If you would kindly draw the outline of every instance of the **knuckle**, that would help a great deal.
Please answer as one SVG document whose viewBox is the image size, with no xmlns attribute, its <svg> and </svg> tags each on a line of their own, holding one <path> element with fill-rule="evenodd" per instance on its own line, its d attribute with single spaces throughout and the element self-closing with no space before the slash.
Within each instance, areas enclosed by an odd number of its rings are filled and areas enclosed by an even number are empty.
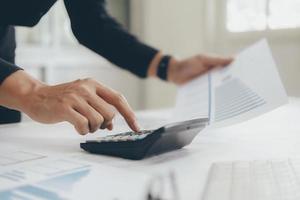
<svg viewBox="0 0 300 200">
<path fill-rule="evenodd" d="M 198 56 L 197 54 L 197 58 L 201 60 L 203 60 L 205 56 L 203 54 L 199 54 Z"/>
<path fill-rule="evenodd" d="M 77 95 L 74 93 L 69 93 L 64 97 L 64 101 L 69 101 L 69 100 L 73 101 L 77 101 L 78 99 Z"/>
<path fill-rule="evenodd" d="M 104 120 L 103 116 L 99 115 L 97 118 L 97 125 L 101 125 L 104 121 Z"/>
<path fill-rule="evenodd" d="M 85 90 L 81 92 L 80 95 L 82 97 L 85 99 L 90 99 L 92 96 L 91 92 L 87 90 Z"/>
<path fill-rule="evenodd" d="M 116 93 L 115 98 L 117 103 L 120 104 L 124 103 L 125 99 L 124 95 L 120 93 Z"/>
<path fill-rule="evenodd" d="M 83 79 L 84 82 L 89 83 L 94 83 L 96 81 L 94 79 L 90 78 L 87 78 Z"/>
<path fill-rule="evenodd" d="M 84 97 L 88 97 L 87 98 L 91 96 L 91 92 L 88 85 L 82 84 L 81 84 L 77 86 L 76 90 L 73 94 L 76 96 L 80 95 L 80 96 Z"/>
<path fill-rule="evenodd" d="M 114 112 L 110 112 L 106 114 L 105 114 L 104 118 L 106 119 L 103 119 L 107 122 L 108 122 L 112 121 L 115 116 L 115 113 Z"/>
<path fill-rule="evenodd" d="M 79 121 L 78 121 L 77 125 L 78 129 L 84 132 L 88 129 L 88 125 L 89 123 L 87 119 L 84 118 L 82 119 Z"/>
<path fill-rule="evenodd" d="M 108 117 L 109 121 L 113 120 L 116 115 L 117 114 L 113 111 L 111 112 L 110 112 Z"/>
<path fill-rule="evenodd" d="M 76 95 L 72 93 L 67 93 L 69 94 L 66 94 L 59 98 L 61 99 L 59 100 L 61 104 L 64 108 L 66 108 L 72 105 L 78 101 L 78 99 Z"/>
<path fill-rule="evenodd" d="M 77 89 L 82 92 L 88 91 L 87 90 L 88 88 L 86 84 L 85 83 L 81 83 L 77 85 Z"/>
<path fill-rule="evenodd" d="M 80 135 L 86 135 L 88 133 L 88 129 L 86 128 L 75 127 L 75 128 Z"/>
<path fill-rule="evenodd" d="M 98 116 L 94 119 L 93 118 L 93 122 L 91 122 L 91 128 L 90 126 L 91 130 L 89 131 L 93 132 L 97 131 L 97 128 L 98 130 L 103 123 L 104 122 L 104 118 L 100 115 Z"/>
<path fill-rule="evenodd" d="M 82 79 L 78 79 L 74 81 L 73 80 L 72 84 L 80 84 L 78 83 L 82 82 Z"/>
<path fill-rule="evenodd" d="M 87 83 L 91 82 L 91 79 L 89 78 L 85 78 L 87 79 L 79 79 L 73 82 L 73 86 L 76 88 L 87 89 L 87 86 L 85 86 L 89 84 Z"/>
</svg>

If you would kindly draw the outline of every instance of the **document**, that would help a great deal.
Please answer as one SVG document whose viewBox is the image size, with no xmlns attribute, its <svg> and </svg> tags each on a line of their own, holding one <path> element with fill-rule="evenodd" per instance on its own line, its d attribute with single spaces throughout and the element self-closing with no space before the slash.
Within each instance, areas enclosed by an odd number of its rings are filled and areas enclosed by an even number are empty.
<svg viewBox="0 0 300 200">
<path fill-rule="evenodd" d="M 182 121 L 199 118 L 207 118 L 210 114 L 210 91 L 209 89 L 211 81 L 210 80 L 210 75 L 205 75 L 200 77 L 193 80 L 187 84 L 182 86 L 178 89 L 175 107 L 174 112 L 171 118 L 170 122 Z"/>
<path fill-rule="evenodd" d="M 0 167 L 3 166 L 13 165 L 16 164 L 20 163 L 44 158 L 45 156 L 38 154 L 30 152 L 17 150 L 18 151 L 6 152 L 5 154 L 1 154 L 0 152 Z"/>
<path fill-rule="evenodd" d="M 186 118 L 207 117 L 210 119 L 210 125 L 216 127 L 220 127 L 242 122 L 272 110 L 288 102 L 288 98 L 279 75 L 269 47 L 267 41 L 264 39 L 249 47 L 237 55 L 233 63 L 224 68 L 213 71 L 207 77 L 201 77 L 179 88 L 176 102 L 175 113 L 182 115 L 182 119 Z"/>
<path fill-rule="evenodd" d="M 142 173 L 118 169 L 117 168 L 94 164 L 69 158 L 46 158 L 33 162 L 20 164 L 16 166 L 3 169 L 0 169 L 0 199 L 20 199 L 35 200 L 39 199 L 50 200 L 77 200 L 87 199 L 91 200 L 95 199 L 121 199 L 136 200 L 147 199 L 148 195 L 152 194 L 153 188 L 157 182 L 155 177 Z"/>
</svg>

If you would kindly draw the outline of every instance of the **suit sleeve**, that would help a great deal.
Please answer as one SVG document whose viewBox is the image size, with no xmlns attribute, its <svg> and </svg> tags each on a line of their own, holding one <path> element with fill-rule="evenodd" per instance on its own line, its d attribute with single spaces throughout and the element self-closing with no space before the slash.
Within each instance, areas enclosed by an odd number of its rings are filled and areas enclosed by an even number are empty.
<svg viewBox="0 0 300 200">
<path fill-rule="evenodd" d="M 20 70 L 22 69 L 17 66 L 0 58 L 0 85 L 2 84 L 5 79 L 13 73 L 19 70 Z"/>
<path fill-rule="evenodd" d="M 21 69 L 17 66 L 14 63 L 16 43 L 15 38 L 15 31 L 14 27 L 10 26 L 6 27 L 0 27 L 1 36 L 0 39 L 0 85 L 2 84 L 5 79 L 13 73 Z"/>
<path fill-rule="evenodd" d="M 52 6 L 57 0 L 1 0 L 0 3 L 0 24 L 3 25 L 12 25 L 25 26 L 32 27 L 36 25 L 44 15 L 46 13 L 47 13 Z"/>
<path fill-rule="evenodd" d="M 146 77 L 148 67 L 158 50 L 155 49 L 141 42 L 134 36 L 129 33 L 106 12 L 105 5 L 105 0 L 65 0 L 66 7 L 71 20 L 72 31 L 79 42 L 88 48 L 97 53 L 116 65 L 133 73 L 140 77 Z"/>
</svg>

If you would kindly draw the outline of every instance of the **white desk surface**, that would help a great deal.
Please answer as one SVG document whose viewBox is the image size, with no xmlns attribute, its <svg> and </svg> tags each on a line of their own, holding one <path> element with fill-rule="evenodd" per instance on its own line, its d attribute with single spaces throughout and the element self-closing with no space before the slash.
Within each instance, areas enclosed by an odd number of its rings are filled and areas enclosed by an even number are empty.
<svg viewBox="0 0 300 200">
<path fill-rule="evenodd" d="M 289 104 L 252 120 L 230 127 L 219 129 L 211 129 L 207 128 L 199 134 L 192 144 L 183 149 L 140 161 L 133 161 L 96 155 L 91 155 L 80 149 L 79 143 L 87 138 L 77 135 L 70 125 L 65 123 L 54 125 L 44 125 L 32 122 L 0 126 L 0 149 L 2 152 L 10 148 L 16 148 L 30 150 L 34 152 L 51 156 L 57 154 L 68 156 L 76 156 L 82 159 L 105 165 L 112 166 L 129 170 L 136 170 L 148 173 L 159 173 L 163 174 L 172 169 L 176 175 L 180 199 L 201 199 L 202 191 L 204 187 L 210 164 L 217 161 L 234 160 L 266 159 L 285 158 L 291 158 L 300 156 L 300 99 L 291 98 Z M 145 111 L 139 114 L 152 117 L 167 115 L 165 111 L 149 112 Z M 97 134 L 103 134 L 100 130 Z"/>
</svg>

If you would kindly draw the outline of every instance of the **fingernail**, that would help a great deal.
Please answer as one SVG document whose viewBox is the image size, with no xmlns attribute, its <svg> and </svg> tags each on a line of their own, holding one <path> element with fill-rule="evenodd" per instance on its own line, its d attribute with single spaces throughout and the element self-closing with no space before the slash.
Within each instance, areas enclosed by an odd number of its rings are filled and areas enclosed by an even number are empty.
<svg viewBox="0 0 300 200">
<path fill-rule="evenodd" d="M 107 125 L 103 123 L 100 127 L 100 129 L 106 129 Z"/>
<path fill-rule="evenodd" d="M 109 131 L 113 130 L 113 124 L 110 124 L 107 126 L 108 130 L 111 130 Z"/>
</svg>

